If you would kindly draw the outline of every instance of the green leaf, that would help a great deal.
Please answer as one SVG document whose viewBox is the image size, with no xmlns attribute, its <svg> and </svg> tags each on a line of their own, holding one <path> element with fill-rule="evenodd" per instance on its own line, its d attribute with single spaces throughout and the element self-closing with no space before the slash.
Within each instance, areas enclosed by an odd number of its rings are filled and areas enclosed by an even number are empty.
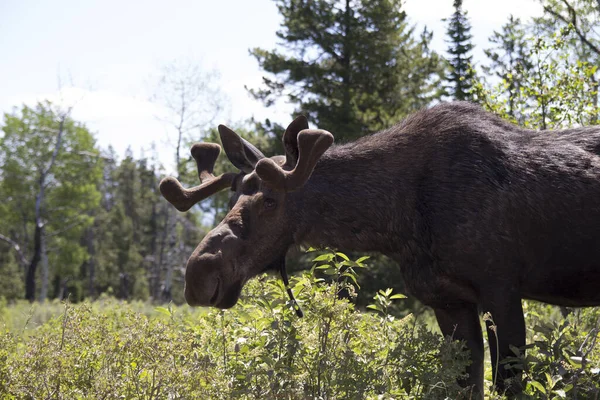
<svg viewBox="0 0 600 400">
<path fill-rule="evenodd" d="M 402 294 L 395 294 L 391 296 L 390 295 L 390 299 L 403 299 L 408 297 Z"/>
<path fill-rule="evenodd" d="M 154 310 L 160 313 L 165 315 L 170 316 L 172 315 L 170 311 L 166 308 L 164 307 L 162 307 L 158 306 L 160 307 L 155 307 L 155 309 Z"/>
<path fill-rule="evenodd" d="M 545 394 L 546 394 L 546 390 L 544 386 L 540 383 L 532 380 L 528 383 L 531 385 L 539 391 Z"/>
<path fill-rule="evenodd" d="M 331 254 L 323 254 L 318 256 L 312 260 L 313 262 L 326 261 L 331 261 L 333 257 L 333 255 Z"/>
</svg>

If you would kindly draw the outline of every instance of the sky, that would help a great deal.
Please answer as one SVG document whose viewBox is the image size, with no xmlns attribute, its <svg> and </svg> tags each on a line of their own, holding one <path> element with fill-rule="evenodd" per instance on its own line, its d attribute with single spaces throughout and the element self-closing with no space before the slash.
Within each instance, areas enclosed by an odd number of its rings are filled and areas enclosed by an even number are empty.
<svg viewBox="0 0 600 400">
<path fill-rule="evenodd" d="M 274 49 L 277 45 L 276 33 L 281 20 L 274 2 L 269 0 L 178 0 L 169 2 L 154 0 L 57 0 L 53 1 L 29 0 L 0 0 L 0 113 L 13 112 L 15 107 L 45 99 L 73 106 L 73 118 L 88 125 L 102 148 L 112 145 L 120 156 L 129 146 L 138 157 L 154 143 L 168 170 L 171 163 L 175 136 L 160 118 L 166 111 L 150 99 L 155 90 L 161 66 L 181 60 L 197 65 L 205 72 L 217 71 L 218 77 L 211 78 L 223 95 L 225 108 L 216 122 L 234 126 L 253 117 L 260 120 L 267 118 L 285 125 L 289 122 L 292 105 L 281 101 L 269 109 L 250 97 L 244 87 L 260 87 L 262 74 L 255 59 L 247 51 L 255 47 Z M 483 49 L 488 47 L 487 38 L 505 23 L 510 13 L 524 20 L 541 14 L 541 7 L 536 0 L 464 0 L 463 6 L 471 21 L 475 47 L 475 62 L 484 62 Z M 405 9 L 411 23 L 421 29 L 425 25 L 434 32 L 433 49 L 445 54 L 445 23 L 441 20 L 453 14 L 452 0 L 405 0 Z"/>
</svg>

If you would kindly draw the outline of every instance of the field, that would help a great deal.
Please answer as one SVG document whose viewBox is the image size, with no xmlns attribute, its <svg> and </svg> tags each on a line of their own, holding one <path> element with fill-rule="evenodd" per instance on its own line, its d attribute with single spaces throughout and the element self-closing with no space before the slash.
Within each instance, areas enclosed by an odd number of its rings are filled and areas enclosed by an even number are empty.
<svg viewBox="0 0 600 400">
<path fill-rule="evenodd" d="M 293 279 L 292 286 L 305 314 L 304 318 L 298 318 L 289 304 L 282 284 L 276 279 L 263 277 L 248 284 L 242 301 L 231 310 L 223 311 L 169 305 L 161 307 L 142 302 L 124 302 L 105 296 L 91 303 L 72 304 L 58 301 L 30 305 L 27 301 L 0 305 L 0 398 L 5 399 L 221 399 L 238 398 L 261 399 L 349 399 L 370 398 L 435 399 L 458 398 L 461 389 L 455 383 L 468 359 L 460 343 L 441 338 L 429 313 L 398 319 L 389 314 L 390 307 L 404 297 L 384 290 L 377 295 L 368 311 L 356 311 L 351 302 L 336 295 L 342 287 L 353 288 L 351 276 L 358 267 L 349 270 L 333 262 L 322 267 L 323 271 L 337 278 L 335 284 L 327 284 L 312 271 Z M 537 303 L 525 302 L 529 347 L 524 363 L 526 391 L 531 398 L 563 398 L 598 399 L 600 391 L 600 350 L 597 344 L 600 309 L 571 310 L 565 320 L 559 309 Z M 489 361 L 486 370 L 488 390 L 493 382 Z"/>
</svg>

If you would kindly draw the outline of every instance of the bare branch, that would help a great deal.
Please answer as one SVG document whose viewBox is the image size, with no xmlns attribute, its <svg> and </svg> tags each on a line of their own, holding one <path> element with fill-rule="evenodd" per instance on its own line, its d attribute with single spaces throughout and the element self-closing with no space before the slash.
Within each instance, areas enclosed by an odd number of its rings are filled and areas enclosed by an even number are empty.
<svg viewBox="0 0 600 400">
<path fill-rule="evenodd" d="M 28 262 L 21 250 L 21 248 L 18 243 L 7 237 L 1 234 L 0 235 L 0 240 L 1 240 L 11 245 L 17 254 L 19 263 L 23 265 L 24 266 L 28 264 Z"/>
</svg>

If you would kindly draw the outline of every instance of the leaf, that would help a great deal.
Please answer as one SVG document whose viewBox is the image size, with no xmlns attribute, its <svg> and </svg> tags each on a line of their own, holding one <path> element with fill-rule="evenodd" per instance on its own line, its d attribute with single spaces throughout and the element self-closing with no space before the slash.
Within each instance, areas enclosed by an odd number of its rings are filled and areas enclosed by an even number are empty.
<svg viewBox="0 0 600 400">
<path fill-rule="evenodd" d="M 357 287 L 358 285 L 357 280 L 355 276 L 353 274 L 347 273 L 342 274 L 343 277 L 347 277 L 351 279 Z"/>
<path fill-rule="evenodd" d="M 170 311 L 167 308 L 163 307 L 155 307 L 155 309 L 154 310 L 160 313 L 165 315 L 170 316 L 172 315 Z"/>
<path fill-rule="evenodd" d="M 395 294 L 391 296 L 390 295 L 390 299 L 403 299 L 408 297 L 403 294 Z"/>
<path fill-rule="evenodd" d="M 546 390 L 542 384 L 536 381 L 530 381 L 529 384 L 530 384 L 539 391 L 545 394 L 546 394 Z"/>
<path fill-rule="evenodd" d="M 370 258 L 370 256 L 364 256 L 362 257 L 361 257 L 355 261 L 358 265 L 362 266 L 362 263 L 366 260 Z"/>
<path fill-rule="evenodd" d="M 341 258 L 346 261 L 350 261 L 348 257 L 344 254 L 340 252 L 336 252 L 335 254 Z"/>
<path fill-rule="evenodd" d="M 333 257 L 333 255 L 331 254 L 323 254 L 316 257 L 316 258 L 312 260 L 313 262 L 324 261 L 331 261 Z"/>
</svg>

